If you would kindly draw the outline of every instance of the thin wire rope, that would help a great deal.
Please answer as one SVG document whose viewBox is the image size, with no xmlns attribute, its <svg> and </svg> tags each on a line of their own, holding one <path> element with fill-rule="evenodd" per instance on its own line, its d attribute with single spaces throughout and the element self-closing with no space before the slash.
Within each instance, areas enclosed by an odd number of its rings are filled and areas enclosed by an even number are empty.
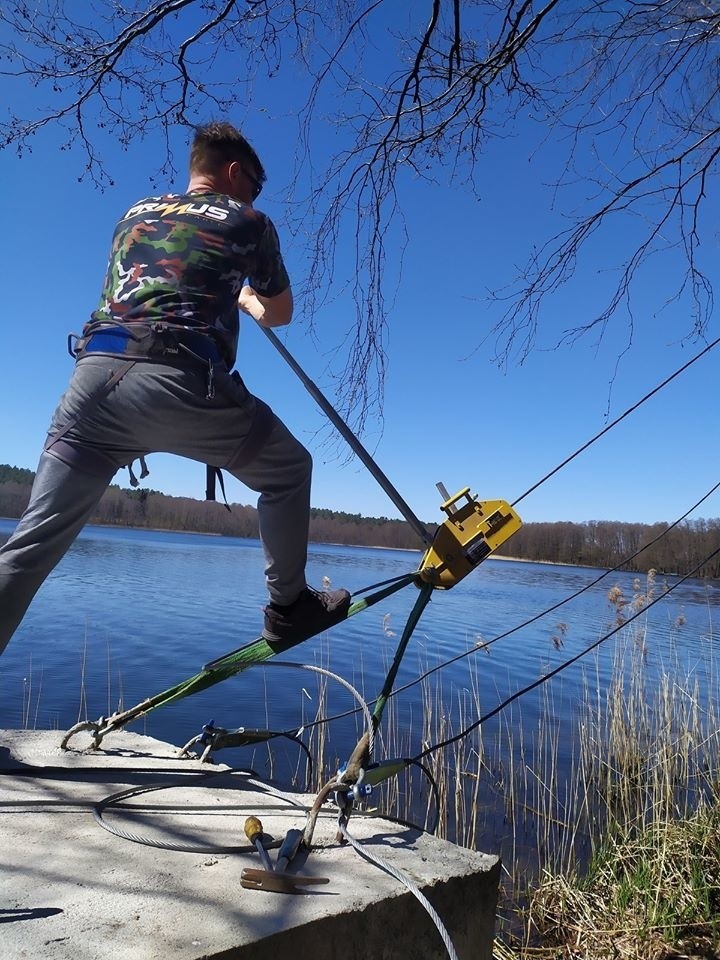
<svg viewBox="0 0 720 960">
<path fill-rule="evenodd" d="M 512 502 L 512 506 L 515 506 L 536 489 L 594 443 L 631 413 L 633 412 L 713 348 L 720 342 L 720 338 L 717 338 L 658 385 L 599 432 Z"/>
<path fill-rule="evenodd" d="M 513 508 L 547 480 L 553 476 L 585 450 L 667 385 L 717 345 L 720 341 L 720 337 L 713 341 L 619 416 L 513 501 Z M 559 603 L 554 605 L 522 624 L 496 637 L 483 645 L 459 655 L 428 671 L 420 677 L 390 693 L 393 696 L 415 685 L 433 673 L 480 649 L 486 649 L 489 645 L 519 630 L 552 612 L 576 597 L 632 559 L 663 536 L 711 494 L 707 494 L 689 511 L 671 525 L 657 538 L 603 574 L 592 583 Z M 341 714 L 315 722 L 305 726 L 310 727 L 351 715 L 357 711 L 347 711 Z M 392 578 L 389 582 L 397 582 L 404 577 Z M 295 368 L 296 362 L 290 357 L 291 365 Z M 284 348 L 280 348 L 283 354 L 287 352 Z M 377 704 L 377 698 L 370 704 Z M 413 575 L 406 575 L 411 579 Z M 363 592 L 371 588 L 364 588 Z M 345 429 L 350 431 L 345 424 Z"/>
<path fill-rule="evenodd" d="M 327 669 L 312 665 L 283 661 L 271 660 L 256 666 L 287 667 L 310 671 L 326 676 L 336 681 L 351 693 L 358 703 L 364 715 L 369 738 L 368 745 L 368 753 L 371 758 L 374 750 L 375 732 L 372 715 L 366 702 L 357 689 L 341 676 Z M 300 736 L 304 728 L 300 727 L 295 736 Z"/>
<path fill-rule="evenodd" d="M 495 716 L 512 703 L 529 692 L 547 682 L 591 652 L 647 611 L 656 604 L 664 599 L 682 584 L 693 577 L 702 566 L 707 563 L 720 553 L 720 546 L 671 586 L 662 594 L 649 602 L 627 619 L 574 656 L 537 680 L 514 693 L 461 732 L 453 736 L 428 747 L 411 759 L 420 760 L 436 750 L 443 749 L 463 738 L 483 723 Z"/>
<path fill-rule="evenodd" d="M 664 537 L 691 514 L 699 506 L 720 488 L 720 480 L 708 492 L 681 516 L 671 523 L 659 534 L 632 554 L 622 560 L 613 567 L 605 571 L 593 580 L 570 595 L 547 608 L 540 613 L 481 644 L 459 654 L 428 670 L 417 678 L 394 691 L 393 695 L 401 692 L 422 681 L 436 672 L 459 661 L 468 656 L 481 652 L 499 640 L 504 639 L 539 620 L 575 599 L 595 586 L 608 576 L 619 570 Z"/>
<path fill-rule="evenodd" d="M 341 815 L 338 821 L 339 830 L 344 838 L 358 854 L 389 874 L 402 883 L 418 900 L 431 918 L 441 937 L 451 960 L 460 960 L 448 932 L 436 910 L 414 882 L 404 873 L 386 860 L 378 856 L 370 851 L 348 832 Z"/>
<path fill-rule="evenodd" d="M 568 596 L 528 619 L 487 641 L 444 661 L 429 669 L 417 677 L 392 691 L 388 699 L 417 685 L 435 673 L 464 659 L 485 650 L 497 641 L 504 639 L 534 623 L 575 599 L 596 585 L 608 576 L 617 571 L 658 542 L 685 519 L 720 488 L 720 480 L 701 498 L 655 537 L 632 554 L 622 559 L 613 567 L 605 571 L 593 580 Z M 303 725 L 303 729 L 309 729 L 315 726 L 351 716 L 358 711 L 350 710 Z M 287 731 L 289 737 L 294 735 L 292 731 Z M 376 701 L 370 700 L 368 705 L 373 705 Z"/>
<path fill-rule="evenodd" d="M 172 851 L 196 853 L 231 853 L 252 852 L 255 848 L 251 845 L 225 845 L 180 843 L 176 841 L 165 841 L 127 831 L 105 820 L 103 814 L 106 809 L 113 807 L 127 814 L 134 811 L 133 807 L 115 807 L 120 801 L 152 792 L 183 787 L 199 787 L 231 775 L 238 774 L 243 777 L 243 782 L 255 787 L 260 787 L 263 792 L 282 800 L 291 807 L 307 811 L 307 807 L 297 801 L 294 797 L 258 780 L 241 767 L 209 773 L 205 771 L 194 771 L 183 777 L 157 784 L 134 786 L 112 794 L 97 802 L 93 807 L 93 816 L 97 823 L 106 831 L 122 839 L 143 845 Z M 268 848 L 280 846 L 280 840 L 267 843 Z M 210 805 L 209 810 L 216 809 Z"/>
</svg>

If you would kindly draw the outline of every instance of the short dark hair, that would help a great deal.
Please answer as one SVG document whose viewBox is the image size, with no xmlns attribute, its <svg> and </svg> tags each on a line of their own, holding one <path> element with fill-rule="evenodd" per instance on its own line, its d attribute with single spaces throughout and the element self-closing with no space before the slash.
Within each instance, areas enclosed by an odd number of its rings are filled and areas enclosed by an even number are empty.
<svg viewBox="0 0 720 960">
<path fill-rule="evenodd" d="M 196 128 L 191 148 L 190 159 L 190 169 L 191 173 L 216 174 L 225 163 L 249 161 L 252 165 L 258 182 L 263 185 L 266 180 L 266 173 L 254 149 L 241 133 L 229 123 L 213 121 Z"/>
</svg>

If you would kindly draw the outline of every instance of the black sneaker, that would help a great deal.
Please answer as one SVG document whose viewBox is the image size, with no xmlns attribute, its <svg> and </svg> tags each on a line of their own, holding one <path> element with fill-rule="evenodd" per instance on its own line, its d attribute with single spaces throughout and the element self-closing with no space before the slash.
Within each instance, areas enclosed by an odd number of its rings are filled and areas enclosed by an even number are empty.
<svg viewBox="0 0 720 960">
<path fill-rule="evenodd" d="M 286 608 L 278 608 L 268 605 L 264 610 L 264 621 L 263 638 L 272 643 L 296 644 L 327 629 L 346 618 L 351 600 L 350 592 L 343 589 L 322 592 L 306 587 L 294 603 Z"/>
</svg>

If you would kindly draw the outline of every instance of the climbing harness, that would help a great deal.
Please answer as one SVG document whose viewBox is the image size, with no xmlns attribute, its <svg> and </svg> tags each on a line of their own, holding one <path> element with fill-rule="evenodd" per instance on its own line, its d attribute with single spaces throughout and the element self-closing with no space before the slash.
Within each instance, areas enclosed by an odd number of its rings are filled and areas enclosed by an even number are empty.
<svg viewBox="0 0 720 960">
<path fill-rule="evenodd" d="M 215 365 L 223 362 L 220 349 L 213 337 L 213 327 L 201 328 L 161 321 L 128 321 L 121 324 L 111 321 L 96 321 L 86 325 L 82 334 L 69 333 L 67 343 L 68 353 L 77 361 L 89 356 L 106 356 L 125 361 L 87 402 L 81 414 L 71 418 L 49 437 L 44 448 L 71 465 L 100 476 L 112 475 L 117 468 L 115 462 L 98 450 L 64 440 L 65 435 L 92 412 L 133 367 L 139 361 L 147 360 L 199 366 L 205 370 L 207 381 L 206 399 L 211 400 L 215 397 Z M 258 401 L 258 414 L 251 430 L 253 449 L 248 451 L 249 458 L 269 434 L 269 421 L 273 418 L 266 405 Z M 221 470 L 208 464 L 206 468 L 206 500 L 216 500 L 216 481 L 220 484 L 225 507 L 229 510 Z M 139 482 L 130 463 L 128 469 L 131 486 L 137 487 Z M 150 474 L 144 459 L 140 456 L 141 480 Z"/>
<path fill-rule="evenodd" d="M 105 384 L 86 402 L 82 413 L 70 418 L 48 437 L 44 446 L 44 452 L 51 452 L 65 462 L 94 475 L 111 478 L 118 466 L 101 451 L 84 446 L 72 445 L 64 439 L 67 433 L 94 411 L 101 402 L 133 367 L 136 360 L 128 360 L 110 376 Z M 146 475 L 146 466 L 142 459 L 143 476 Z"/>
<path fill-rule="evenodd" d="M 71 333 L 68 337 L 68 351 L 77 361 L 87 355 L 98 354 L 120 358 L 133 357 L 137 359 L 181 360 L 188 358 L 197 363 L 212 365 L 222 361 L 221 351 L 213 338 L 213 328 L 190 326 L 163 321 L 126 321 L 121 324 L 111 321 L 96 321 L 86 325 L 81 335 Z M 208 394 L 212 387 L 212 372 L 209 371 Z"/>
</svg>

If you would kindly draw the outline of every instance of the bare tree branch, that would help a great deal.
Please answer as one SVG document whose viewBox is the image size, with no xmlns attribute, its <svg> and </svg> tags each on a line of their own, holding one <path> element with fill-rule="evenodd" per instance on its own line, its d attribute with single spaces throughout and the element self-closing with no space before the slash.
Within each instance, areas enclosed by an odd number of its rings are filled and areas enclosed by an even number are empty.
<svg viewBox="0 0 720 960">
<path fill-rule="evenodd" d="M 499 362 L 533 349 L 548 300 L 573 282 L 578 262 L 619 217 L 631 224 L 632 242 L 618 254 L 614 285 L 598 308 L 584 307 L 559 340 L 572 341 L 588 333 L 601 337 L 613 317 L 621 317 L 632 340 L 632 293 L 639 275 L 656 257 L 676 254 L 681 266 L 666 301 L 687 304 L 693 317 L 683 335 L 704 336 L 710 321 L 714 295 L 701 250 L 720 148 L 720 0 L 586 0 L 571 5 L 549 0 L 420 0 L 402 9 L 380 0 L 95 0 L 94 8 L 60 0 L 31 5 L 25 0 L 6 0 L 0 10 L 0 75 L 9 83 L 35 87 L 50 105 L 0 118 L 0 146 L 24 150 L 51 125 L 65 130 L 66 142 L 84 150 L 85 175 L 101 186 L 110 184 L 113 161 L 98 145 L 108 135 L 123 150 L 152 131 L 161 131 L 170 147 L 169 131 L 230 110 L 239 98 L 250 104 L 254 79 L 290 75 L 304 92 L 298 110 L 299 134 L 286 228 L 310 240 L 302 301 L 310 330 L 315 310 L 349 288 L 356 304 L 355 324 L 348 330 L 336 386 L 347 416 L 357 427 L 381 412 L 388 313 L 401 272 L 406 236 L 403 220 L 404 187 L 413 179 L 461 178 L 472 189 L 488 141 L 507 136 L 515 123 L 541 122 L 546 137 L 567 149 L 553 185 L 555 198 L 571 225 L 538 242 L 512 284 L 493 292 L 501 314 L 489 330 L 478 327 L 478 340 L 492 335 Z M 338 128 L 337 150 L 319 153 L 316 133 L 330 124 Z M 351 237 L 355 269 L 339 274 L 336 264 L 337 249 Z M 365 52 L 374 44 L 383 51 L 371 63 Z M 170 150 L 162 174 L 173 172 Z M 574 210 L 563 207 L 565 196 L 573 196 Z"/>
</svg>

